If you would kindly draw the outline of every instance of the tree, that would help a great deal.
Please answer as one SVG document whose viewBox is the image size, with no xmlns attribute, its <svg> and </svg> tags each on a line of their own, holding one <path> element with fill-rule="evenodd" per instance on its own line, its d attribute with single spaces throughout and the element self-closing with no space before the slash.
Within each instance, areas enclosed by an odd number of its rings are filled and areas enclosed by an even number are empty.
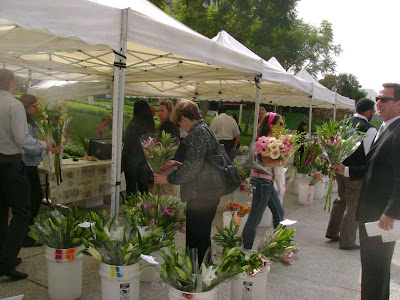
<svg viewBox="0 0 400 300">
<path fill-rule="evenodd" d="M 285 69 L 297 71 L 305 67 L 312 75 L 331 73 L 335 71 L 336 64 L 333 58 L 341 53 L 341 46 L 333 44 L 333 36 L 332 25 L 324 20 L 319 27 L 312 26 L 297 18 L 296 7 L 298 0 L 174 0 L 169 11 L 178 20 L 202 34 L 210 38 L 214 37 L 219 31 L 224 30 L 234 37 L 247 47 L 266 60 L 274 56 L 280 61 Z M 165 1 L 161 0 L 152 0 L 153 3 L 166 10 Z"/>
<path fill-rule="evenodd" d="M 338 75 L 332 74 L 327 75 L 322 79 L 319 82 L 329 89 L 333 91 L 336 87 L 338 93 L 342 95 L 350 98 L 356 100 L 358 100 L 367 96 L 367 92 L 361 89 L 361 86 L 356 76 L 352 74 L 342 73 Z"/>
</svg>

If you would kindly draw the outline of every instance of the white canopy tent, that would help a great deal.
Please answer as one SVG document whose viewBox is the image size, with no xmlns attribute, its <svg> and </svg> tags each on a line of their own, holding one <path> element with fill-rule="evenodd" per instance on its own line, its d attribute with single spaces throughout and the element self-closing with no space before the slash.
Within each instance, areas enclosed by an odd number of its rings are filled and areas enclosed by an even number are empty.
<svg viewBox="0 0 400 300">
<path fill-rule="evenodd" d="M 114 216 L 119 210 L 118 199 L 119 195 L 123 107 L 125 83 L 144 83 L 144 87 L 162 92 L 185 88 L 188 83 L 192 84 L 207 79 L 219 80 L 232 79 L 250 80 L 262 72 L 262 62 L 231 50 L 201 35 L 175 20 L 146 0 L 125 1 L 121 0 L 74 0 L 50 2 L 46 0 L 27 1 L 23 0 L 1 0 L 0 5 L 0 62 L 18 75 L 41 80 L 97 81 L 113 86 L 113 126 L 112 177 L 111 181 L 112 195 L 112 204 L 111 211 Z M 160 86 L 168 86 L 163 91 Z"/>
</svg>

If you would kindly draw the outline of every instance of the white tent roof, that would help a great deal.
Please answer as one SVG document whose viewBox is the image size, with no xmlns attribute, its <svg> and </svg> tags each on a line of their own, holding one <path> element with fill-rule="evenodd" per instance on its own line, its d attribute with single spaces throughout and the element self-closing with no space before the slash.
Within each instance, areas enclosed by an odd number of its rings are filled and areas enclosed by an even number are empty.
<svg viewBox="0 0 400 300">
<path fill-rule="evenodd" d="M 204 80 L 235 79 L 251 79 L 262 72 L 262 61 L 242 54 L 225 47 L 199 34 L 171 17 L 146 0 L 98 0 L 94 1 L 82 0 L 55 1 L 41 0 L 30 1 L 22 0 L 1 0 L 0 5 L 0 62 L 5 63 L 6 67 L 15 71 L 17 75 L 28 76 L 28 68 L 31 72 L 31 77 L 42 80 L 104 81 L 111 84 L 113 76 L 114 50 L 119 51 L 121 35 L 122 9 L 128 7 L 128 26 L 126 35 L 128 41 L 126 83 L 146 82 L 148 86 L 158 89 L 162 97 L 164 91 L 178 89 L 184 86 L 194 95 L 195 84 Z M 170 81 L 166 84 L 153 86 L 153 82 Z"/>
<path fill-rule="evenodd" d="M 349 98 L 343 96 L 337 93 L 332 92 L 320 83 L 310 74 L 304 69 L 300 70 L 295 76 L 296 77 L 313 83 L 313 99 L 329 99 L 329 103 L 330 102 L 334 104 L 336 100 L 336 107 L 340 109 L 349 109 L 354 110 L 355 106 L 355 101 Z"/>
</svg>

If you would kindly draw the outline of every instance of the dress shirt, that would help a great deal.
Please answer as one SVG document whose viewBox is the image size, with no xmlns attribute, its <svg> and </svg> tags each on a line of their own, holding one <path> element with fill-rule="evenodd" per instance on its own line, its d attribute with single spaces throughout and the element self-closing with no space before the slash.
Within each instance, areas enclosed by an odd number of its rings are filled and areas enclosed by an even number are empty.
<svg viewBox="0 0 400 300">
<path fill-rule="evenodd" d="M 238 126 L 236 122 L 233 118 L 229 116 L 225 113 L 221 113 L 221 114 L 213 119 L 210 125 L 210 129 L 215 133 L 217 140 L 232 140 L 237 137 L 240 133 Z"/>
<path fill-rule="evenodd" d="M 377 133 L 377 129 L 374 127 L 370 127 L 366 133 L 366 135 L 363 140 L 363 144 L 365 155 L 367 155 L 373 142 L 375 137 Z M 369 122 L 367 118 L 364 116 L 357 113 L 353 116 L 355 117 L 363 119 Z"/>
<path fill-rule="evenodd" d="M 9 92 L 0 89 L 0 153 L 6 155 L 14 155 L 23 153 L 22 147 L 39 149 L 41 150 L 45 150 L 47 146 L 45 142 L 36 139 L 29 135 L 26 114 L 23 104 L 12 96 Z"/>
<path fill-rule="evenodd" d="M 400 118 L 400 116 L 397 116 L 381 124 L 381 128 L 380 127 L 379 132 L 376 136 L 375 140 L 378 139 L 379 135 L 383 133 L 388 127 L 391 124 L 396 120 Z M 350 177 L 349 172 L 349 167 L 345 167 L 344 174 L 345 177 Z M 384 129 L 381 129 L 382 127 Z"/>
</svg>

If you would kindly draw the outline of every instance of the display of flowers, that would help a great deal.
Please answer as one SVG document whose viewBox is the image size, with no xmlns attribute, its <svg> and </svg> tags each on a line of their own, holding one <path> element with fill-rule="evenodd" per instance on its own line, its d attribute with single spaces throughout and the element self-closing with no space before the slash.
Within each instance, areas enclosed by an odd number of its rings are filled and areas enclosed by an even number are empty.
<svg viewBox="0 0 400 300">
<path fill-rule="evenodd" d="M 262 243 L 258 246 L 258 250 L 260 251 L 263 256 L 272 261 L 279 262 L 285 265 L 289 265 L 293 263 L 293 258 L 296 248 L 294 244 L 293 245 L 295 229 L 290 229 L 287 227 L 285 227 L 280 224 L 275 230 L 274 234 L 270 236 L 267 235 Z"/>
<path fill-rule="evenodd" d="M 169 247 L 173 242 L 171 239 L 167 238 L 161 229 L 154 229 L 151 235 L 142 235 L 137 226 L 132 226 L 132 222 L 124 217 L 120 219 L 112 218 L 108 217 L 105 211 L 101 214 L 92 211 L 89 213 L 90 219 L 94 226 L 91 227 L 92 235 L 89 239 L 83 238 L 82 241 L 85 247 L 84 253 L 92 256 L 97 260 L 106 264 L 120 266 L 131 265 L 137 263 L 141 259 L 141 255 L 148 255 L 158 250 L 163 247 Z"/>
<path fill-rule="evenodd" d="M 177 230 L 183 230 L 186 222 L 186 217 L 185 206 L 179 198 L 168 195 L 141 194 L 139 192 L 135 195 L 127 196 L 127 200 L 125 201 L 124 214 L 126 218 L 135 222 L 139 229 L 142 236 L 149 236 L 154 230 L 161 231 L 167 236 L 174 235 Z"/>
<path fill-rule="evenodd" d="M 258 138 L 254 148 L 255 154 L 258 154 L 262 156 L 266 156 L 272 159 L 286 160 L 302 145 L 298 143 L 298 140 L 295 135 L 282 134 L 277 136 L 262 136 Z"/>
<path fill-rule="evenodd" d="M 232 268 L 235 266 L 234 262 L 237 258 L 238 253 L 234 250 L 228 253 L 221 260 L 219 264 L 213 264 L 209 265 L 203 261 L 200 268 L 198 266 L 197 250 L 192 248 L 190 253 L 186 252 L 181 248 L 177 251 L 174 247 L 170 247 L 168 251 L 162 250 L 162 257 L 164 261 L 159 270 L 160 276 L 163 282 L 172 287 L 182 292 L 183 297 L 191 296 L 184 293 L 199 293 L 209 291 L 213 289 L 222 283 L 233 278 L 241 272 Z"/>
<path fill-rule="evenodd" d="M 147 161 L 151 168 L 154 173 L 161 173 L 161 166 L 173 158 L 178 148 L 178 144 L 175 138 L 170 134 L 163 131 L 162 135 L 160 140 L 155 142 L 153 138 L 150 137 L 146 140 L 142 141 L 142 145 Z"/>
<path fill-rule="evenodd" d="M 320 172 L 316 171 L 312 171 L 314 172 L 311 172 L 310 176 L 311 178 L 311 182 L 310 180 L 309 186 L 313 186 L 318 182 L 322 181 L 323 177 L 323 176 Z"/>
<path fill-rule="evenodd" d="M 29 235 L 38 242 L 44 244 L 50 248 L 61 249 L 66 249 L 73 248 L 80 245 L 82 238 L 88 238 L 91 234 L 90 228 L 84 224 L 86 220 L 83 215 L 79 215 L 76 207 L 74 208 L 70 208 L 64 213 L 56 209 L 52 208 L 43 212 L 36 217 L 33 225 L 29 226 L 30 230 Z"/>
<path fill-rule="evenodd" d="M 238 155 L 241 156 L 247 156 L 250 149 L 249 146 L 243 145 L 245 146 L 240 146 L 239 149 Z"/>
<path fill-rule="evenodd" d="M 304 148 L 304 152 L 302 153 L 298 152 L 298 150 L 295 154 L 294 159 L 294 164 L 296 167 L 298 173 L 303 174 L 308 174 L 312 171 L 315 166 L 315 160 L 320 156 L 322 152 L 320 147 L 318 143 L 314 142 L 309 142 L 311 143 L 306 144 Z"/>
<path fill-rule="evenodd" d="M 331 165 L 337 165 L 343 162 L 348 157 L 356 151 L 365 135 L 365 133 L 359 132 L 346 119 L 336 122 L 331 118 L 330 122 L 325 122 L 320 126 L 316 126 L 319 144 L 319 145 L 326 156 Z M 328 189 L 325 201 L 324 212 L 328 207 L 328 211 L 330 211 L 332 199 L 331 201 L 332 184 L 335 173 L 334 169 L 330 169 L 330 177 Z"/>
<path fill-rule="evenodd" d="M 39 112 L 37 117 L 39 121 L 38 126 L 39 131 L 42 139 L 46 140 L 50 140 L 54 146 L 62 145 L 63 146 L 67 144 L 67 129 L 69 122 L 67 101 L 62 101 L 58 112 L 50 113 L 45 102 L 42 98 L 38 97 L 38 108 Z M 56 154 L 54 160 L 54 171 L 53 178 L 55 177 L 58 185 L 62 182 L 62 154 Z"/>
<path fill-rule="evenodd" d="M 250 213 L 250 206 L 235 204 L 237 203 L 228 202 L 225 208 L 226 211 L 231 211 L 233 215 L 237 216 L 240 218 L 245 216 L 245 215 Z"/>
</svg>

